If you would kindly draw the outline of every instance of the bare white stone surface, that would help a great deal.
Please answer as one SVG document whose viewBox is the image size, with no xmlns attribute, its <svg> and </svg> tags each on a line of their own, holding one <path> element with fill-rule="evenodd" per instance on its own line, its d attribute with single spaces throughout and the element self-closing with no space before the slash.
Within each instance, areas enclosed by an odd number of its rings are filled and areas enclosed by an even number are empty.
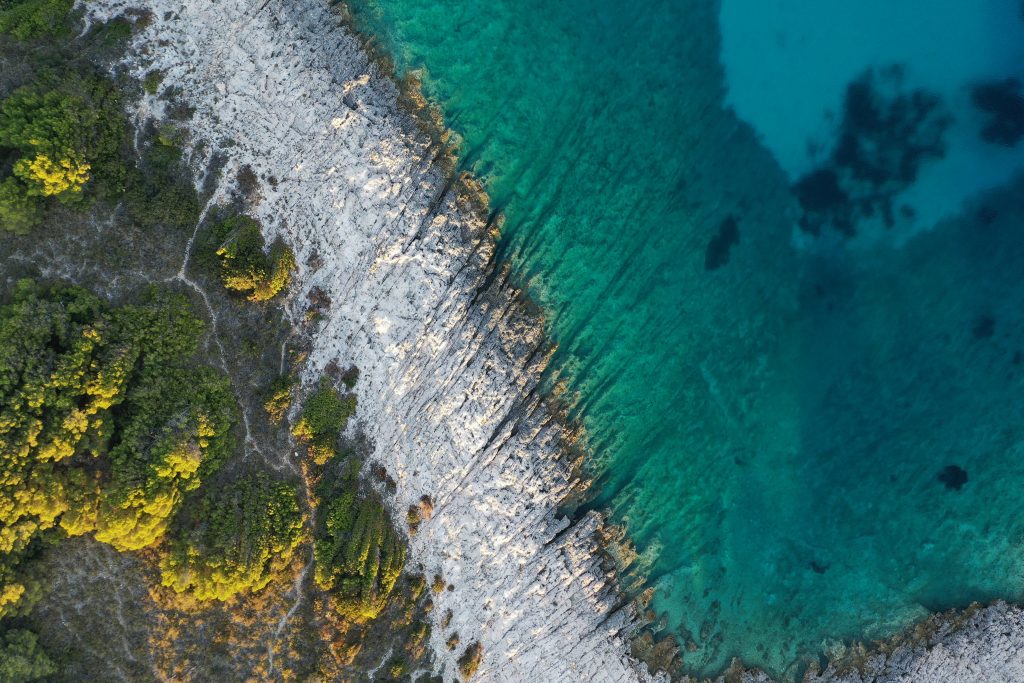
<svg viewBox="0 0 1024 683">
<path fill-rule="evenodd" d="M 136 114 L 140 120 L 162 117 L 166 103 L 158 97 L 173 88 L 196 111 L 187 125 L 198 174 L 214 152 L 227 162 L 214 201 L 225 192 L 239 167 L 250 165 L 261 180 L 262 200 L 253 210 L 270 236 L 282 235 L 295 249 L 300 269 L 292 302 L 299 316 L 311 289 L 319 286 L 332 300 L 305 374 L 312 381 L 331 360 L 360 368 L 358 419 L 375 446 L 375 457 L 397 481 L 396 512 L 428 495 L 434 500 L 434 515 L 411 540 L 412 561 L 422 563 L 428 576 L 440 572 L 455 589 L 436 596 L 435 620 L 452 610 L 450 629 L 433 628 L 432 644 L 447 679 L 454 678 L 456 656 L 443 643 L 456 630 L 465 644 L 477 639 L 485 646 L 479 681 L 661 681 L 628 656 L 628 639 L 634 627 L 633 607 L 623 607 L 596 558 L 599 517 L 591 515 L 574 524 L 556 514 L 556 507 L 575 482 L 561 455 L 562 429 L 535 390 L 546 352 L 539 324 L 493 261 L 493 242 L 487 226 L 433 162 L 436 150 L 399 105 L 397 88 L 368 59 L 355 38 L 320 0 L 89 0 L 87 18 L 100 22 L 137 6 L 153 14 L 123 66 L 141 77 L 156 69 L 164 74 L 160 94 L 144 98 Z M 831 668 L 807 681 L 1024 681 L 1024 613 L 1001 603 L 960 620 L 940 621 L 930 637 L 876 653 L 858 671 Z M 742 680 L 764 682 L 764 676 L 750 671 Z"/>
</svg>

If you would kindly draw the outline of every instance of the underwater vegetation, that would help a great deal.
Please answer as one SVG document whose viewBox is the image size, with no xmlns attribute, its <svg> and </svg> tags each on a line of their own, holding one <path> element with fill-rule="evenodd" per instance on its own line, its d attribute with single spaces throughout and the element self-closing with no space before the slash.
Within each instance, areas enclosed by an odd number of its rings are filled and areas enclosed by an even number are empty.
<svg viewBox="0 0 1024 683">
<path fill-rule="evenodd" d="M 896 223 L 896 211 L 904 212 L 904 218 L 914 218 L 910 206 L 894 207 L 894 197 L 914 184 L 922 163 L 943 157 L 945 150 L 943 135 L 951 120 L 938 97 L 920 88 L 904 93 L 902 68 L 895 65 L 880 71 L 870 69 L 849 85 L 846 91 L 836 145 L 826 162 L 801 178 L 792 187 L 803 210 L 799 223 L 800 228 L 817 236 L 828 226 L 847 236 L 854 236 L 858 223 L 876 218 L 890 228 Z"/>
<path fill-rule="evenodd" d="M 1024 136 L 1024 94 L 1020 80 L 1016 78 L 1009 78 L 1001 81 L 978 84 L 972 90 L 972 99 L 976 107 L 988 115 L 988 119 L 980 132 L 981 138 L 990 143 L 1014 147 Z"/>
</svg>

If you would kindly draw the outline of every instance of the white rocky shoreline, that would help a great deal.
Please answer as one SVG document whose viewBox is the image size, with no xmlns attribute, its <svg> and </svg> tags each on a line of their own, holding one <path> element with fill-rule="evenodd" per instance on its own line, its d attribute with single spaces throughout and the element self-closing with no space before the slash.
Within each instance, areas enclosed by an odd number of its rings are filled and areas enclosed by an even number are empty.
<svg viewBox="0 0 1024 683">
<path fill-rule="evenodd" d="M 376 448 L 374 457 L 397 482 L 394 510 L 402 510 L 429 494 L 435 513 L 410 540 L 410 557 L 430 574 L 440 573 L 455 589 L 436 596 L 435 620 L 451 609 L 451 626 L 465 642 L 480 641 L 484 650 L 479 681 L 665 681 L 629 654 L 629 643 L 639 623 L 634 605 L 622 601 L 599 559 L 601 518 L 593 513 L 574 523 L 556 514 L 558 505 L 579 483 L 563 448 L 570 435 L 536 388 L 549 353 L 539 320 L 494 259 L 494 237 L 469 183 L 453 182 L 435 161 L 438 149 L 399 103 L 400 91 L 367 55 L 356 38 L 322 0 L 88 0 L 87 15 L 98 22 L 137 8 L 152 13 L 124 66 L 140 78 L 155 70 L 163 73 L 162 93 L 173 87 L 195 112 L 188 126 L 198 173 L 215 153 L 226 164 L 213 200 L 228 195 L 238 169 L 249 165 L 260 179 L 262 200 L 251 209 L 271 237 L 280 235 L 294 248 L 300 267 L 292 300 L 296 317 L 302 315 L 310 292 L 319 287 L 331 300 L 305 371 L 310 380 L 332 361 L 360 368 L 358 421 Z M 866 658 L 859 669 L 832 667 L 811 681 L 1024 681 L 1024 612 L 1001 603 L 960 617 L 944 615 L 929 634 Z M 434 628 L 431 645 L 449 680 L 457 668 L 441 629 Z M 160 118 L 165 102 L 147 95 L 135 115 Z M 743 672 L 740 680 L 765 680 L 762 674 Z"/>
</svg>

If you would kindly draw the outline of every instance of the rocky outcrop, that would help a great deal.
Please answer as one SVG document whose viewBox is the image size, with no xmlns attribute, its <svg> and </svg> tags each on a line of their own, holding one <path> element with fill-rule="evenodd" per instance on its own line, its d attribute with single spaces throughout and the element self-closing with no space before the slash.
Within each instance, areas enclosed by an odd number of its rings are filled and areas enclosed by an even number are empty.
<svg viewBox="0 0 1024 683">
<path fill-rule="evenodd" d="M 182 99 L 195 112 L 186 125 L 198 175 L 215 153 L 223 162 L 221 197 L 243 165 L 254 169 L 262 198 L 253 211 L 271 236 L 282 235 L 294 248 L 300 268 L 293 304 L 296 317 L 303 314 L 310 292 L 318 287 L 332 301 L 315 338 L 306 376 L 313 379 L 331 361 L 360 368 L 358 421 L 375 447 L 375 458 L 398 484 L 394 510 L 403 510 L 427 494 L 433 501 L 433 513 L 411 540 L 411 556 L 430 575 L 441 574 L 448 588 L 435 596 L 433 645 L 446 678 L 454 678 L 458 654 L 444 647 L 450 632 L 482 645 L 483 659 L 476 678 L 497 681 L 651 681 L 645 666 L 628 657 L 628 641 L 635 627 L 633 606 L 623 604 L 597 558 L 600 517 L 590 514 L 574 524 L 558 515 L 555 508 L 578 483 L 561 447 L 568 434 L 536 391 L 547 353 L 539 319 L 493 261 L 494 235 L 468 184 L 450 179 L 433 160 L 439 149 L 398 104 L 398 88 L 371 63 L 356 39 L 320 0 L 221 0 L 147 0 L 140 7 L 150 13 L 124 66 L 139 77 L 156 70 L 164 75 L 160 94 L 143 98 L 138 118 L 160 117 L 168 96 Z M 87 5 L 91 20 L 111 18 L 140 3 L 94 0 Z M 449 609 L 453 615 L 447 630 L 439 622 Z"/>
<path fill-rule="evenodd" d="M 985 608 L 976 607 L 936 615 L 921 625 L 872 651 L 863 653 L 853 663 L 848 656 L 831 663 L 825 671 L 807 673 L 805 683 L 886 683 L 909 682 L 948 683 L 1012 683 L 1024 681 L 1024 611 L 1019 607 L 1000 602 Z"/>
</svg>

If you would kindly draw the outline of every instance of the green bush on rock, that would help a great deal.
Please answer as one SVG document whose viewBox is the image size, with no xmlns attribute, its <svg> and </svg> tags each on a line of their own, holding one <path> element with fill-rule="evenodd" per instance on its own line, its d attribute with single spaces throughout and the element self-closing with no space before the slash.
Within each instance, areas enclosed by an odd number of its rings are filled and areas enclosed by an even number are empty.
<svg viewBox="0 0 1024 683">
<path fill-rule="evenodd" d="M 458 660 L 459 671 L 463 681 L 469 681 L 476 673 L 482 660 L 483 650 L 482 646 L 479 642 L 475 642 L 468 646 Z"/>
<path fill-rule="evenodd" d="M 300 419 L 293 427 L 292 432 L 297 439 L 306 443 L 314 461 L 321 466 L 336 454 L 336 442 L 341 431 L 345 429 L 349 419 L 355 412 L 357 405 L 356 395 L 341 396 L 328 379 L 322 378 L 318 387 L 305 401 Z"/>
<path fill-rule="evenodd" d="M 239 215 L 220 222 L 214 229 L 215 236 L 222 242 L 216 252 L 220 260 L 222 282 L 227 289 L 246 295 L 250 302 L 267 302 L 289 286 L 296 263 L 292 251 L 279 240 L 272 244 L 268 254 L 259 223 L 247 216 Z"/>
<path fill-rule="evenodd" d="M 388 513 L 375 495 L 368 495 L 359 500 L 354 490 L 347 490 L 327 504 L 322 524 L 314 544 L 315 580 L 320 589 L 334 592 L 340 612 L 346 617 L 359 621 L 375 618 L 384 607 L 404 566 L 405 546 L 392 525 Z"/>
</svg>

